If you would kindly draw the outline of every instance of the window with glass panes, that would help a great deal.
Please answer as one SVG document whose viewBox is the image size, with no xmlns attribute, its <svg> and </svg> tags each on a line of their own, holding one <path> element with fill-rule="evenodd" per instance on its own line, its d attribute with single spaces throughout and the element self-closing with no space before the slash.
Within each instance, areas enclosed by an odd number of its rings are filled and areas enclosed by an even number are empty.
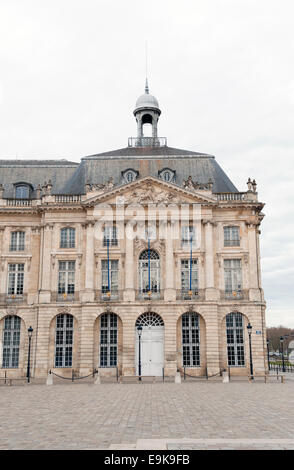
<svg viewBox="0 0 294 470">
<path fill-rule="evenodd" d="M 21 295 L 23 294 L 24 284 L 24 264 L 8 264 L 8 295 Z"/>
<path fill-rule="evenodd" d="M 25 248 L 25 232 L 21 231 L 11 232 L 10 249 L 10 251 L 23 251 Z"/>
<path fill-rule="evenodd" d="M 21 321 L 20 317 L 14 316 L 8 316 L 4 318 L 3 340 L 2 363 L 2 368 L 18 368 L 19 364 L 19 353 L 20 339 Z"/>
<path fill-rule="evenodd" d="M 157 252 L 153 250 L 147 251 L 149 250 L 145 250 L 140 254 L 139 261 L 139 287 L 140 293 L 149 293 L 149 261 L 150 263 L 150 291 L 153 293 L 160 293 L 160 258 Z"/>
<path fill-rule="evenodd" d="M 235 226 L 226 226 L 228 227 L 224 227 L 224 246 L 240 246 L 240 242 L 239 227 Z"/>
<path fill-rule="evenodd" d="M 181 262 L 181 286 L 182 292 L 189 292 L 190 290 L 190 271 L 191 273 L 191 290 L 193 293 L 198 292 L 198 259 L 182 259 Z"/>
<path fill-rule="evenodd" d="M 18 185 L 15 189 L 15 198 L 18 199 L 28 199 L 30 195 L 30 191 L 29 186 L 25 185 Z"/>
<path fill-rule="evenodd" d="M 117 228 L 114 224 L 113 226 L 105 226 L 104 230 L 103 239 L 103 246 L 107 246 L 107 242 L 109 239 L 109 246 L 116 246 L 118 245 L 117 234 Z"/>
<path fill-rule="evenodd" d="M 200 366 L 200 338 L 199 319 L 199 315 L 194 313 L 187 313 L 182 316 L 182 342 L 183 362 L 183 366 L 189 367 L 193 367 Z"/>
<path fill-rule="evenodd" d="M 190 226 L 186 225 L 188 226 L 182 226 L 181 232 L 181 242 L 183 247 L 190 247 L 191 245 L 191 236 L 192 238 L 192 246 L 195 246 L 196 242 L 196 233 L 195 226 Z"/>
<path fill-rule="evenodd" d="M 55 348 L 55 367 L 72 367 L 73 343 L 73 316 L 69 314 L 61 314 L 56 317 L 56 325 Z"/>
<path fill-rule="evenodd" d="M 242 272 L 241 259 L 225 259 L 224 262 L 224 268 L 225 290 L 225 294 L 241 293 L 242 287 Z"/>
<path fill-rule="evenodd" d="M 62 228 L 60 232 L 60 247 L 63 248 L 74 248 L 75 246 L 75 229 L 73 228 Z"/>
<path fill-rule="evenodd" d="M 231 313 L 226 316 L 226 326 L 227 344 L 227 348 L 228 366 L 245 366 L 244 340 L 243 314 L 239 313 Z"/>
<path fill-rule="evenodd" d="M 118 331 L 118 323 L 117 316 L 112 313 L 107 314 L 102 314 L 100 318 L 100 367 L 113 367 L 117 366 L 117 353 Z"/>
<path fill-rule="evenodd" d="M 58 285 L 58 294 L 74 294 L 75 290 L 75 261 L 59 261 Z"/>
<path fill-rule="evenodd" d="M 109 287 L 112 294 L 118 293 L 118 260 L 109 260 Z M 102 293 L 106 293 L 109 291 L 108 286 L 108 260 L 103 260 L 101 261 L 102 267 L 102 284 L 101 289 Z"/>
</svg>

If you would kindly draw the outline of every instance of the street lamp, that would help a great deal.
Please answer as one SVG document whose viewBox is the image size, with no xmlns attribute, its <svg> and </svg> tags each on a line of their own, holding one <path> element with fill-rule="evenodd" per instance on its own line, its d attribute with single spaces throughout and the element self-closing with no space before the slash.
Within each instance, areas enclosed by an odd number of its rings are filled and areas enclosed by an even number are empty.
<svg viewBox="0 0 294 470">
<path fill-rule="evenodd" d="M 30 364 L 31 346 L 31 341 L 33 332 L 33 328 L 30 326 L 28 329 L 29 346 L 28 349 L 28 356 L 27 373 L 27 380 L 29 384 L 30 382 Z"/>
<path fill-rule="evenodd" d="M 268 365 L 268 370 L 270 370 L 270 363 L 269 348 L 269 339 L 267 339 L 267 351 Z"/>
<path fill-rule="evenodd" d="M 139 341 L 139 346 L 138 363 L 138 370 L 139 380 L 141 383 L 141 341 L 142 329 L 143 329 L 141 325 L 140 324 L 137 328 L 138 335 Z"/>
<path fill-rule="evenodd" d="M 282 371 L 285 372 L 285 368 L 284 355 L 284 337 L 282 336 L 280 337 L 280 341 L 282 356 Z"/>
<path fill-rule="evenodd" d="M 251 380 L 254 380 L 253 371 L 252 354 L 251 337 L 252 331 L 252 327 L 250 323 L 248 323 L 247 328 L 248 333 L 249 337 L 249 342 L 250 360 L 250 370 Z"/>
</svg>

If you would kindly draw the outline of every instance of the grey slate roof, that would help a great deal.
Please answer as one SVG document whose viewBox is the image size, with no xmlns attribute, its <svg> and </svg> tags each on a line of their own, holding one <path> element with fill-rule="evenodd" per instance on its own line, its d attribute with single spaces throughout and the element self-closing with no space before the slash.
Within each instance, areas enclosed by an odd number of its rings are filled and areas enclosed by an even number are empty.
<svg viewBox="0 0 294 470">
<path fill-rule="evenodd" d="M 69 161 L 62 159 L 58 160 L 0 160 L 0 182 L 4 187 L 4 198 L 13 198 L 15 194 L 14 184 L 21 183 L 29 183 L 33 187 L 34 191 L 40 183 L 41 187 L 45 182 L 51 179 L 53 186 L 53 193 L 62 193 L 66 183 L 73 175 L 79 163 Z M 35 196 L 35 192 L 33 192 L 33 197 Z"/>
<path fill-rule="evenodd" d="M 80 164 L 64 160 L 0 160 L 0 182 L 5 187 L 4 197 L 14 197 L 14 188 L 13 184 L 21 182 L 29 183 L 35 188 L 46 180 L 51 179 L 53 185 L 52 194 L 84 194 L 86 182 L 93 184 L 106 183 L 111 176 L 115 185 L 123 184 L 122 173 L 128 169 L 133 169 L 138 172 L 139 177 L 150 176 L 158 177 L 158 173 L 165 168 L 169 168 L 175 172 L 176 178 L 175 184 L 182 186 L 183 181 L 191 175 L 194 181 L 206 184 L 210 178 L 213 182 L 213 192 L 239 192 L 215 160 L 214 156 L 206 154 L 173 148 L 167 147 L 153 147 L 135 148 L 129 147 L 82 158 Z"/>
</svg>

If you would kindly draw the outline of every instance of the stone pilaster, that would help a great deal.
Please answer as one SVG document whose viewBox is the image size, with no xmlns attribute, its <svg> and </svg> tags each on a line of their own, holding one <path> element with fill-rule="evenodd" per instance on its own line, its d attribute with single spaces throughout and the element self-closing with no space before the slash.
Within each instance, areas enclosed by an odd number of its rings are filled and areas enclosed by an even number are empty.
<svg viewBox="0 0 294 470">
<path fill-rule="evenodd" d="M 258 271 L 257 247 L 257 237 L 256 228 L 257 228 L 255 224 L 247 224 L 248 232 L 248 240 L 249 262 L 249 300 L 256 301 L 260 301 L 261 299 L 259 286 Z"/>
<path fill-rule="evenodd" d="M 81 295 L 82 302 L 93 302 L 95 297 L 94 290 L 94 227 L 95 221 L 90 221 L 85 224 L 86 232 L 86 243 L 85 266 L 85 288 Z"/>
<path fill-rule="evenodd" d="M 134 264 L 134 242 L 132 238 L 125 232 L 125 288 L 123 297 L 124 301 L 135 301 L 134 278 L 135 267 Z"/>
<path fill-rule="evenodd" d="M 214 256 L 213 233 L 213 222 L 210 220 L 206 220 L 203 222 L 205 230 L 205 289 L 205 294 L 206 300 L 217 300 L 219 295 L 217 290 L 215 289 L 214 272 Z"/>
<path fill-rule="evenodd" d="M 53 224 L 44 224 L 42 231 L 43 231 L 41 240 L 42 245 L 41 250 L 42 255 L 41 278 L 41 286 L 39 298 L 40 303 L 50 303 L 51 299 L 51 260 L 52 240 Z"/>
<path fill-rule="evenodd" d="M 164 294 L 164 301 L 176 301 L 176 292 L 174 284 L 174 264 L 173 243 L 171 223 L 170 220 L 167 224 L 166 243 L 165 271 L 166 280 L 166 284 Z"/>
</svg>

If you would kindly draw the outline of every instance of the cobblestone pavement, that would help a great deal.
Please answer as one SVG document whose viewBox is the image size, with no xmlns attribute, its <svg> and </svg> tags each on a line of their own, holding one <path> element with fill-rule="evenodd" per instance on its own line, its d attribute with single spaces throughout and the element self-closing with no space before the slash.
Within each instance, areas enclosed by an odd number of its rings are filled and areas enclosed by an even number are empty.
<svg viewBox="0 0 294 470">
<path fill-rule="evenodd" d="M 136 441 L 145 439 L 168 440 L 167 445 L 168 449 L 206 448 L 247 448 L 248 442 L 232 444 L 231 439 L 282 439 L 294 439 L 294 381 L 284 383 L 263 383 L 233 382 L 229 384 L 200 382 L 151 384 L 78 384 L 54 385 L 0 386 L 0 449 L 99 449 L 125 445 L 134 448 Z M 191 442 L 191 439 L 223 439 L 224 441 Z M 294 447 L 294 442 L 286 444 L 282 442 L 274 448 Z M 253 447 L 259 446 L 257 440 Z M 271 446 L 270 442 L 264 446 Z"/>
</svg>

